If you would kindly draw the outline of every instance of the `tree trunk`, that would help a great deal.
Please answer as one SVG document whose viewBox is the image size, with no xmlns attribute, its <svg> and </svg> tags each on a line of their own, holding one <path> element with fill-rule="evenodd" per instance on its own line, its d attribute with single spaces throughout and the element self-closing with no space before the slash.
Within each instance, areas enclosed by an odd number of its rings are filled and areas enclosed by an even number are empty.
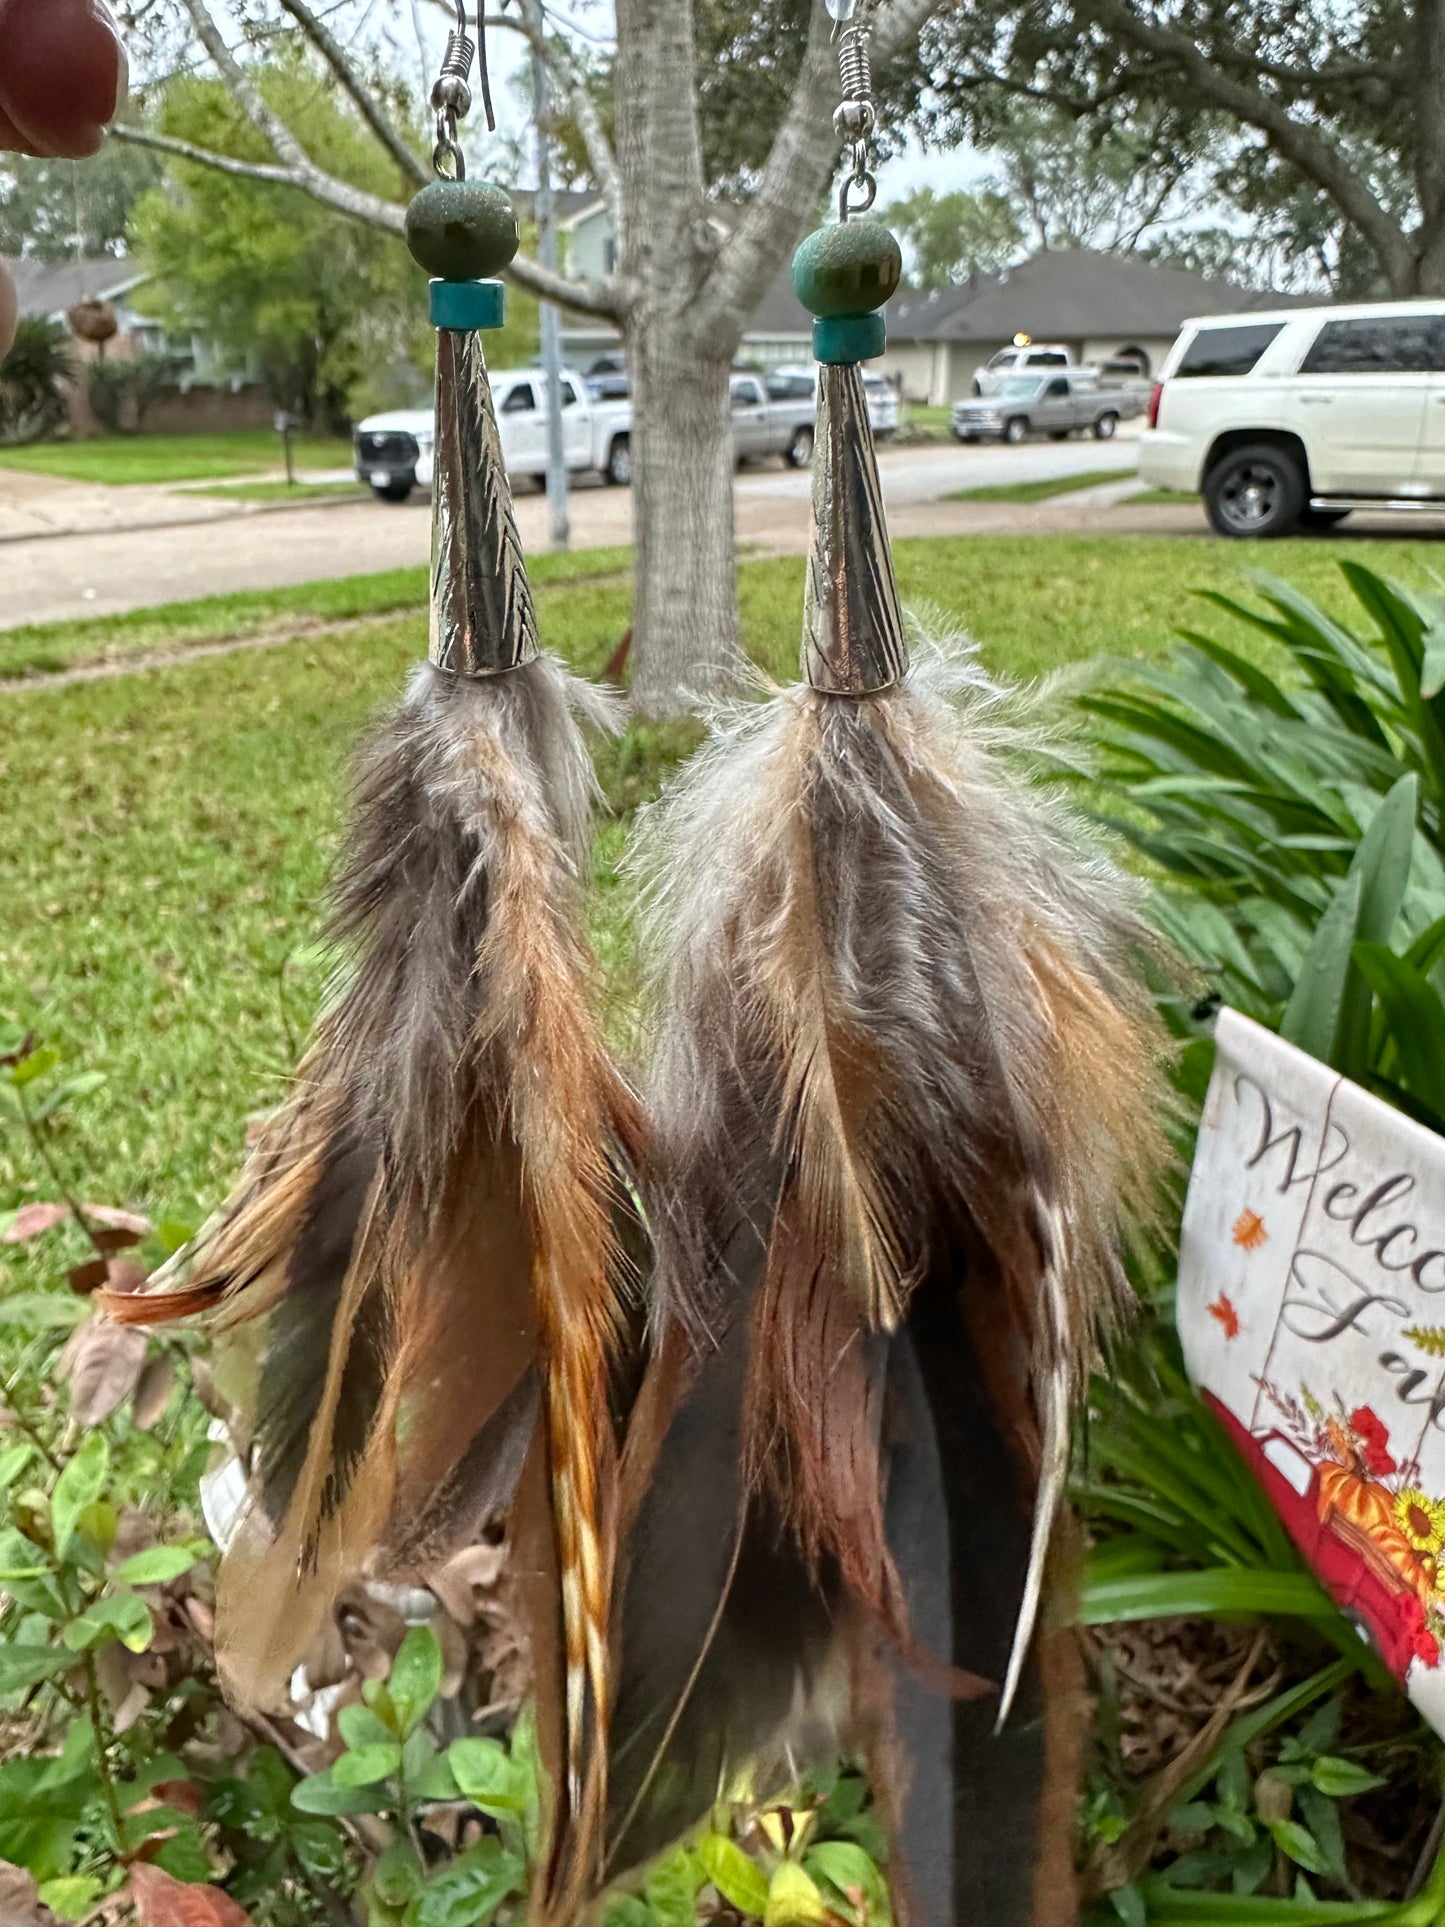
<svg viewBox="0 0 1445 1927">
<path fill-rule="evenodd" d="M 618 270 L 634 291 L 624 321 L 633 405 L 633 473 L 637 598 L 634 616 L 633 693 L 643 714 L 676 715 L 699 697 L 739 679 L 743 669 L 734 574 L 731 430 L 728 417 L 728 371 L 736 337 L 701 352 L 692 317 L 721 245 L 706 202 L 696 95 L 692 0 L 617 0 L 617 157 L 621 190 Z"/>
<path fill-rule="evenodd" d="M 1416 151 L 1415 174 L 1421 222 L 1413 241 L 1418 263 L 1416 285 L 1403 293 L 1438 296 L 1445 293 L 1445 96 L 1445 0 L 1416 0 L 1414 63 L 1416 95 L 1415 129 Z"/>
<path fill-rule="evenodd" d="M 684 317 L 667 313 L 627 331 L 633 407 L 633 478 L 636 557 L 632 695 L 640 712 L 652 716 L 675 715 L 705 695 L 737 683 L 743 670 L 736 591 L 733 512 L 734 453 L 729 414 L 729 355 L 703 357 Z"/>
</svg>

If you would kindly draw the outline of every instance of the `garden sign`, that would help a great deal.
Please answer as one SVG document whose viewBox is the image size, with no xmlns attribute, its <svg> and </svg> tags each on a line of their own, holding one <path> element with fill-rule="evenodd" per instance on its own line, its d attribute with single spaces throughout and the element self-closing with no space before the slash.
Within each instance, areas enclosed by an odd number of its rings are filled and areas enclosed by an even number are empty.
<svg viewBox="0 0 1445 1927">
<path fill-rule="evenodd" d="M 1218 1021 L 1216 1064 L 1205 1107 L 1185 1213 L 1180 1259 L 1178 1322 L 1190 1375 L 1264 1486 L 1292 1536 L 1339 1606 L 1378 1650 L 1435 1729 L 1445 1728 L 1445 1141 L 1239 1014 L 1225 1009 Z"/>
</svg>

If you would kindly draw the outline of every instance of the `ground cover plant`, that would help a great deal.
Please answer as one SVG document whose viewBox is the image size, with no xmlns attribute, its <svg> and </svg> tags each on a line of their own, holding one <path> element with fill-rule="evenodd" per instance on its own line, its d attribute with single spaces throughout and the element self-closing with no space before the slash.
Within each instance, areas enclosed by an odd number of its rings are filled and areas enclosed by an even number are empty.
<svg viewBox="0 0 1445 1927">
<path fill-rule="evenodd" d="M 0 453 L 0 467 L 38 475 L 113 486 L 168 483 L 210 479 L 285 468 L 281 440 L 275 432 L 261 429 L 200 434 L 128 435 L 4 448 Z M 349 467 L 353 458 L 350 442 L 334 437 L 304 437 L 295 441 L 297 469 L 307 471 Z"/>
<path fill-rule="evenodd" d="M 399 1620 L 351 1628 L 368 1684 L 344 1718 L 345 1766 L 303 1730 L 236 1731 L 216 1696 L 206 1639 L 209 1572 L 198 1489 L 214 1397 L 189 1339 L 109 1358 L 87 1319 L 86 1284 L 142 1271 L 186 1235 L 224 1192 L 242 1157 L 248 1119 L 281 1095 L 326 974 L 314 941 L 349 742 L 425 647 L 420 571 L 52 635 L 58 654 L 310 615 L 323 625 L 280 647 L 7 696 L 0 759 L 0 1058 L 10 1101 L 0 1128 L 0 1402 L 0 1525 L 29 1543 L 0 1550 L 0 1590 L 36 1587 L 0 1624 L 20 1674 L 0 1673 L 0 1814 L 21 1802 L 0 1858 L 36 1870 L 57 1917 L 94 1913 L 123 1882 L 144 1906 L 167 1878 L 226 1890 L 196 1927 L 237 1927 L 227 1895 L 267 1927 L 355 1916 L 383 1927 L 466 1927 L 513 1910 L 526 1871 L 527 1744 L 468 1724 L 455 1639 L 481 1644 L 505 1680 L 505 1609 L 470 1580 L 436 1622 L 439 1686 L 421 1715 L 436 1660 L 415 1641 L 402 1671 L 422 1681 L 404 1708 L 387 1682 L 402 1646 Z M 1438 869 L 1438 759 L 1404 603 L 1365 609 L 1337 563 L 1355 544 L 1272 547 L 1331 613 L 1265 609 L 1263 629 L 1215 605 L 1231 655 L 1162 667 L 1186 579 L 1244 596 L 1246 556 L 1226 544 L 1018 540 L 900 544 L 905 596 L 966 609 L 992 666 L 1009 671 L 1076 666 L 1110 648 L 1135 658 L 1089 698 L 1117 786 L 1092 795 L 1171 885 L 1163 914 L 1210 984 L 1269 1022 L 1286 1021 L 1291 961 L 1321 941 L 1341 997 L 1328 1045 L 1362 1033 L 1338 1018 L 1364 982 L 1372 999 L 1364 1072 L 1414 1101 L 1400 1036 L 1371 984 L 1396 981 L 1370 944 L 1431 977 L 1410 942 L 1439 919 L 1424 895 Z M 1169 1336 L 1167 1264 L 1146 1281 L 1156 1306 L 1095 1401 L 1080 1489 L 1098 1546 L 1081 1595 L 1100 1708 L 1082 1851 L 1100 1919 L 1130 1922 L 1433 1922 L 1445 1903 L 1432 1870 L 1440 1749 L 1374 1673 L 1183 1386 Z M 795 1810 L 729 1813 L 617 1906 L 612 1927 L 688 1927 L 700 1903 L 744 1918 L 883 1921 L 878 1832 L 855 1776 L 833 1774 L 799 1790 Z M 1251 817 L 1210 752 L 1179 768 L 1178 716 L 1196 706 L 1199 664 L 1232 680 L 1209 725 L 1231 754 L 1352 755 L 1352 784 L 1312 846 Z M 593 931 L 616 1000 L 608 1021 L 625 1040 L 632 938 L 618 868 L 630 817 L 697 732 L 637 726 L 598 753 L 605 807 L 597 841 Z M 612 656 L 630 613 L 624 556 L 543 558 L 538 600 L 545 639 L 594 675 Z M 1400 886 L 1401 917 L 1339 931 L 1359 850 L 1402 778 L 1415 781 L 1409 847 L 1434 844 Z M 770 674 L 791 676 L 798 631 L 799 563 L 746 565 L 741 590 L 751 647 Z M 1281 923 L 1232 886 L 1277 842 Z M 1206 1068 L 1191 995 L 1172 1004 L 1192 1090 Z M 1426 589 L 1421 550 L 1381 544 L 1367 553 Z M 1161 821 L 1194 787 L 1199 822 Z M 1386 610 L 1400 630 L 1393 658 L 1378 628 Z M 1358 684 L 1370 723 L 1343 696 L 1341 677 Z M 1322 993 L 1308 1004 L 1323 1037 L 1331 1005 Z M 453 1757 L 459 1729 L 488 1746 Z"/>
<path fill-rule="evenodd" d="M 1132 480 L 1132 471 L 1123 467 L 1080 472 L 1075 474 L 973 487 L 953 492 L 947 499 L 958 501 L 1032 503 L 1070 495 L 1085 489 Z"/>
</svg>

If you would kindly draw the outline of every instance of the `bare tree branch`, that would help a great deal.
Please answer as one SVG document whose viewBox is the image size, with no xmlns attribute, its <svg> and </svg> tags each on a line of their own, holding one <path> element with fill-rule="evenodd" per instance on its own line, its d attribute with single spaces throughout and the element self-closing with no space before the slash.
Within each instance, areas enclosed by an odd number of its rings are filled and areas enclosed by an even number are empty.
<svg viewBox="0 0 1445 1927">
<path fill-rule="evenodd" d="M 615 228 L 618 223 L 620 208 L 620 183 L 616 161 L 583 74 L 561 36 L 547 37 L 541 0 L 520 0 L 527 36 L 536 52 L 562 85 L 600 190 L 606 198 Z"/>
<path fill-rule="evenodd" d="M 625 279 L 614 275 L 578 278 L 547 270 L 530 257 L 518 254 L 506 271 L 507 275 L 535 295 L 580 312 L 609 319 L 621 326 L 635 297 L 635 291 Z"/>
<path fill-rule="evenodd" d="M 523 36 L 540 56 L 565 93 L 600 191 L 606 196 L 615 226 L 620 219 L 620 184 L 615 156 L 584 77 L 562 36 L 545 34 L 545 15 L 540 6 L 534 8 L 523 1 L 523 18 L 502 14 L 486 14 L 483 25 L 488 29 L 499 29 Z M 455 15 L 453 0 L 431 0 L 432 4 L 454 19 Z"/>
<path fill-rule="evenodd" d="M 911 48 L 929 17 L 940 9 L 940 0 L 886 0 L 874 14 L 873 54 L 879 66 L 886 66 Z"/>
<path fill-rule="evenodd" d="M 352 63 L 346 51 L 324 23 L 303 0 L 279 0 L 282 6 L 300 26 L 327 64 L 378 142 L 392 158 L 404 179 L 419 187 L 427 184 L 431 177 L 423 161 L 416 156 L 384 113 L 374 91 L 367 85 Z"/>
<path fill-rule="evenodd" d="M 702 327 L 726 329 L 731 318 L 756 306 L 780 268 L 796 236 L 799 212 L 810 206 L 840 145 L 829 112 L 837 91 L 837 74 L 831 51 L 831 23 L 824 8 L 815 1 L 802 68 L 755 193 L 720 255 L 701 302 Z M 885 66 L 910 46 L 940 0 L 887 0 L 874 14 L 873 51 L 877 66 Z"/>
<path fill-rule="evenodd" d="M 405 208 L 359 192 L 313 168 L 304 178 L 289 166 L 245 161 L 125 122 L 114 124 L 111 137 L 176 157 L 226 175 L 291 188 L 340 213 L 387 232 L 402 234 L 405 226 Z M 511 278 L 534 293 L 574 310 L 618 321 L 625 315 L 631 295 L 627 285 L 614 276 L 579 281 L 544 269 L 528 257 L 519 254 L 506 271 Z"/>
<path fill-rule="evenodd" d="M 404 232 L 405 209 L 336 180 L 317 169 L 308 167 L 304 176 L 289 165 L 252 162 L 206 149 L 186 140 L 164 135 L 128 122 L 116 122 L 110 130 L 112 138 L 174 156 L 228 175 L 292 188 L 343 214 L 390 233 Z"/>
<path fill-rule="evenodd" d="M 230 92 L 254 127 L 270 144 L 278 157 L 298 175 L 319 171 L 281 118 L 271 109 L 258 88 L 232 53 L 203 0 L 181 0 L 200 42 Z"/>
<path fill-rule="evenodd" d="M 1192 37 L 1182 30 L 1143 18 L 1127 0 L 1085 0 L 1088 13 L 1103 26 L 1140 51 L 1170 63 L 1186 76 L 1201 97 L 1262 132 L 1273 149 L 1330 197 L 1370 245 L 1395 292 L 1410 291 L 1416 276 L 1416 258 L 1400 225 L 1338 150 L 1314 127 L 1294 118 L 1281 102 L 1248 81 L 1231 76 L 1205 56 Z"/>
</svg>

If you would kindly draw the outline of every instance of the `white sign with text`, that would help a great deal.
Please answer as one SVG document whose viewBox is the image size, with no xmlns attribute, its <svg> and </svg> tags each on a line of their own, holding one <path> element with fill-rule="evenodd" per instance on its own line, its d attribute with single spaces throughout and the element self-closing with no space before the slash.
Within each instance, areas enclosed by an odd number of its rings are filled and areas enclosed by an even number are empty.
<svg viewBox="0 0 1445 1927">
<path fill-rule="evenodd" d="M 1371 1640 L 1433 1726 L 1445 1733 L 1445 1202 L 1445 1141 L 1239 1014 L 1225 1009 L 1218 1018 L 1216 1063 L 1202 1120 L 1182 1233 L 1177 1314 L 1188 1372 L 1260 1479 L 1287 1528 L 1340 1607 Z"/>
</svg>

